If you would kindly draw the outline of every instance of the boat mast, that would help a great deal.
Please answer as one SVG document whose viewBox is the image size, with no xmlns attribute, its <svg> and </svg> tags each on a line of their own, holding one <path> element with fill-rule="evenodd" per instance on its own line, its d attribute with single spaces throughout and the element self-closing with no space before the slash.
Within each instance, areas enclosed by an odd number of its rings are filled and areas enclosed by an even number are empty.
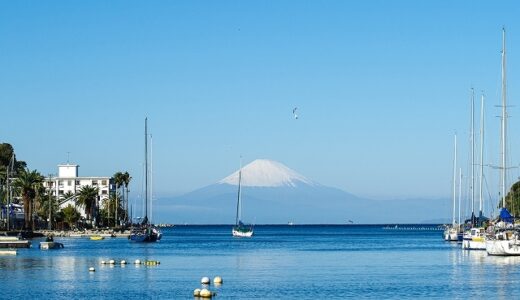
<svg viewBox="0 0 520 300">
<path fill-rule="evenodd" d="M 455 227 L 455 223 L 456 203 L 456 187 L 457 159 L 457 136 L 455 133 L 454 142 L 454 153 L 453 172 L 453 205 L 452 220 L 452 224 L 453 228 Z"/>
<path fill-rule="evenodd" d="M 237 203 L 236 220 L 236 225 L 238 226 L 241 216 L 240 217 L 241 212 L 240 208 L 241 202 L 241 158 L 240 160 L 239 178 L 238 185 L 238 198 Z"/>
<path fill-rule="evenodd" d="M 148 214 L 148 155 L 147 150 L 148 152 L 148 146 L 147 142 L 148 138 L 147 129 L 147 116 L 145 119 L 145 194 L 145 215 L 144 217 L 146 222 L 148 223 L 147 212 Z"/>
<path fill-rule="evenodd" d="M 474 90 L 475 89 L 471 88 L 471 131 L 470 135 L 471 147 L 471 180 L 470 184 L 471 202 L 471 207 L 472 213 L 471 220 L 473 225 L 475 216 L 474 212 L 475 197 L 474 180 L 474 168 L 475 164 L 474 157 L 474 151 L 475 153 L 474 147 L 475 143 L 474 142 Z"/>
<path fill-rule="evenodd" d="M 481 103 L 480 134 L 480 168 L 479 189 L 479 223 L 483 222 L 482 221 L 481 219 L 483 215 L 483 155 L 484 133 L 484 94 L 482 91 L 481 99 Z"/>
<path fill-rule="evenodd" d="M 505 208 L 506 206 L 505 200 L 506 194 L 506 135 L 507 127 L 506 96 L 506 59 L 505 36 L 505 28 L 503 28 L 502 58 L 502 106 L 501 129 L 501 154 L 502 158 L 501 165 L 501 183 L 502 203 L 502 207 Z"/>
<path fill-rule="evenodd" d="M 459 207 L 458 216 L 458 221 L 459 227 L 461 224 L 461 207 L 462 189 L 462 168 L 459 168 L 459 188 L 458 203 Z"/>
<path fill-rule="evenodd" d="M 150 136 L 150 203 L 149 207 L 150 213 L 150 224 L 153 224 L 152 220 L 153 216 L 153 210 L 152 212 L 153 202 L 153 138 L 151 133 Z"/>
</svg>

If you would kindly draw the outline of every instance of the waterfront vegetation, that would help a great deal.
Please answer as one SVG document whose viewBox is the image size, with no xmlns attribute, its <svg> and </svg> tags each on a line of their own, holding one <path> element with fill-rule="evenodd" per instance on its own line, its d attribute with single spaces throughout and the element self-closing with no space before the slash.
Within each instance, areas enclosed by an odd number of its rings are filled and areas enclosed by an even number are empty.
<svg viewBox="0 0 520 300">
<path fill-rule="evenodd" d="M 51 189 L 45 187 L 43 183 L 47 180 L 40 172 L 28 168 L 26 163 L 16 159 L 14 148 L 9 143 L 0 143 L 0 201 L 3 211 L 0 229 L 6 229 L 7 222 L 6 214 L 10 211 L 7 206 L 8 203 L 23 205 L 24 218 L 22 223 L 11 220 L 9 228 L 19 230 L 60 229 L 58 230 L 104 227 L 123 227 L 129 224 L 130 218 L 128 211 L 128 187 L 132 178 L 128 172 L 116 172 L 110 180 L 116 187 L 115 191 L 111 192 L 107 200 L 100 202 L 99 189 L 94 186 L 84 186 L 79 189 L 76 194 L 69 192 L 56 196 Z M 72 204 L 65 205 L 66 200 L 72 200 Z M 85 217 L 81 215 L 82 211 Z"/>
</svg>

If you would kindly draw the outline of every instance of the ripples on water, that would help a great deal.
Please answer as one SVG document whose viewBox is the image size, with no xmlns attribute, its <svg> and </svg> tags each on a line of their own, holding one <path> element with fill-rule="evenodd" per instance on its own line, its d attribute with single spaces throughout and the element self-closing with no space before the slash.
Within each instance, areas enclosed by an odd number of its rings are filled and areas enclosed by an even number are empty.
<svg viewBox="0 0 520 300">
<path fill-rule="evenodd" d="M 58 299 L 108 298 L 113 299 L 192 299 L 192 290 L 200 287 L 200 277 L 223 276 L 224 284 L 220 287 L 210 287 L 218 292 L 217 299 L 288 299 L 393 298 L 397 299 L 410 298 L 508 298 L 520 292 L 520 257 L 488 257 L 485 252 L 461 250 L 459 245 L 443 242 L 440 231 L 418 230 L 383 230 L 381 226 L 351 226 L 256 226 L 253 239 L 238 239 L 231 237 L 231 226 L 181 226 L 164 230 L 163 240 L 154 244 L 133 244 L 122 238 L 117 238 L 94 241 L 84 238 L 62 238 L 57 240 L 65 245 L 65 249 L 42 251 L 37 248 L 39 240 L 33 240 L 33 249 L 18 249 L 18 256 L 0 256 L 0 271 L 2 282 L 1 299 L 47 298 Z M 128 260 L 127 266 L 100 266 L 100 260 Z M 132 264 L 135 259 L 161 261 L 159 266 L 136 266 Z M 87 272 L 90 266 L 96 267 L 96 272 Z"/>
</svg>

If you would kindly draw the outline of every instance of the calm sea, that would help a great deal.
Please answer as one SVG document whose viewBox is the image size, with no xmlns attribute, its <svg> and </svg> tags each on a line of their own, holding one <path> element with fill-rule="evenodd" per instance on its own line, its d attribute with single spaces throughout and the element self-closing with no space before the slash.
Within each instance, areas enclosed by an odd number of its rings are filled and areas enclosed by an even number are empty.
<svg viewBox="0 0 520 300">
<path fill-rule="evenodd" d="M 43 251 L 37 248 L 38 240 L 33 240 L 33 249 L 20 249 L 17 256 L 0 257 L 1 299 L 41 298 L 46 299 L 84 299 L 88 298 L 127 299 L 192 299 L 193 290 L 200 287 L 201 276 L 221 276 L 225 282 L 220 287 L 210 286 L 217 294 L 216 299 L 332 299 L 349 298 L 394 299 L 415 298 L 510 298 L 520 294 L 520 257 L 488 257 L 485 252 L 460 250 L 460 246 L 442 241 L 441 231 L 427 230 L 389 230 L 379 226 L 256 226 L 253 239 L 232 239 L 230 226 L 178 226 L 171 229 L 165 229 L 163 239 L 155 244 L 133 244 L 122 238 L 110 238 L 96 242 L 85 238 L 61 238 L 56 240 L 65 244 L 65 249 Z M 99 261 L 111 259 L 130 261 L 126 266 L 102 266 Z M 135 266 L 131 263 L 136 259 L 161 261 L 159 266 Z M 96 267 L 96 272 L 87 271 L 90 266 Z"/>
</svg>

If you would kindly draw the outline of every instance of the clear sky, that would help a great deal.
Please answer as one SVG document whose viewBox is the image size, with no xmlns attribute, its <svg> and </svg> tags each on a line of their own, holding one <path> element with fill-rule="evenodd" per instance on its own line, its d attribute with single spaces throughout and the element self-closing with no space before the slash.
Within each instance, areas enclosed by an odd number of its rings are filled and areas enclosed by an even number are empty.
<svg viewBox="0 0 520 300">
<path fill-rule="evenodd" d="M 520 4 L 515 1 L 138 1 L 0 1 L 0 141 L 13 144 L 20 160 L 45 174 L 57 172 L 56 164 L 65 162 L 70 151 L 70 162 L 80 164 L 80 175 L 110 176 L 117 171 L 129 171 L 134 177 L 134 191 L 139 184 L 143 160 L 143 123 L 146 115 L 153 136 L 154 188 L 157 195 L 175 195 L 214 183 L 237 169 L 240 154 L 246 163 L 260 157 L 279 161 L 321 184 L 337 187 L 358 195 L 377 198 L 449 197 L 451 192 L 453 134 L 457 130 L 461 142 L 459 159 L 467 170 L 469 117 L 469 88 L 474 86 L 479 100 L 481 89 L 487 94 L 486 163 L 496 164 L 498 157 L 499 112 L 501 28 L 506 26 L 508 42 L 508 98 L 511 104 L 510 135 L 511 161 L 518 165 L 520 149 L 520 75 Z M 498 186 L 497 173 L 489 171 L 489 185 Z M 293 107 L 298 107 L 299 120 L 292 117 Z"/>
</svg>

